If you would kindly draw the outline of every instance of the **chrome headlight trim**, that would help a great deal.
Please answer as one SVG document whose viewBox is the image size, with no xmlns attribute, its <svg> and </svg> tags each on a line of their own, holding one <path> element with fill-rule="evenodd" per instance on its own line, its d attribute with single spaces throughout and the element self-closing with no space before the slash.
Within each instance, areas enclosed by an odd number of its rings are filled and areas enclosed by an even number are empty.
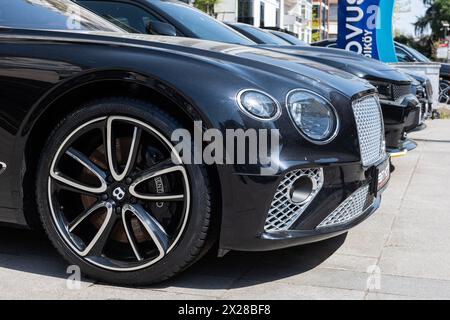
<svg viewBox="0 0 450 320">
<path fill-rule="evenodd" d="M 282 112 L 281 106 L 279 102 L 272 96 L 266 92 L 263 91 L 258 89 L 249 88 L 247 89 L 243 89 L 238 92 L 235 99 L 237 104 L 242 112 L 251 118 L 252 118 L 259 121 L 272 121 L 276 120 L 281 116 Z M 272 117 L 268 118 L 258 117 L 259 116 L 253 114 L 249 111 L 248 111 L 246 107 L 242 105 L 242 95 L 248 92 L 255 92 L 264 95 L 269 98 L 273 101 L 275 106 L 276 106 L 276 112 Z"/>
<path fill-rule="evenodd" d="M 289 91 L 286 97 L 286 108 L 290 118 L 294 126 L 303 138 L 312 143 L 319 145 L 323 145 L 327 144 L 331 142 L 335 139 L 338 134 L 340 130 L 340 121 L 339 117 L 335 108 L 329 100 L 323 96 L 313 91 L 306 89 L 294 89 Z M 290 97 L 297 92 L 306 92 L 316 96 L 323 100 L 326 104 L 332 111 L 336 120 L 334 132 L 330 136 L 327 140 L 316 140 L 311 138 L 301 130 L 293 118 L 289 108 L 290 104 Z"/>
</svg>

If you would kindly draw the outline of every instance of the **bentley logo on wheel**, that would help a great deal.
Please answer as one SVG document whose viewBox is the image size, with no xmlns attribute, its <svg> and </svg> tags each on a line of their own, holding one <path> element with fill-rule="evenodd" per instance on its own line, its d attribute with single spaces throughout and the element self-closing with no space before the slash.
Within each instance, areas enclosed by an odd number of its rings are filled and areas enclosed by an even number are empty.
<svg viewBox="0 0 450 320">
<path fill-rule="evenodd" d="M 121 201 L 125 196 L 125 192 L 121 187 L 117 187 L 113 192 L 113 196 L 116 200 Z"/>
</svg>

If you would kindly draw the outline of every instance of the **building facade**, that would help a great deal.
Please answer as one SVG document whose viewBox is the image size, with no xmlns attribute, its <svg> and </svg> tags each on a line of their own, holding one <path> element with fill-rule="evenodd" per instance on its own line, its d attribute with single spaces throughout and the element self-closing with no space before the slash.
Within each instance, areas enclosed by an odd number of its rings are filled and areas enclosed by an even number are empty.
<svg viewBox="0 0 450 320">
<path fill-rule="evenodd" d="M 311 42 L 312 38 L 312 20 L 313 0 L 222 0 L 214 6 L 216 18 L 225 22 L 240 22 L 250 24 L 257 27 L 275 28 L 284 29 L 297 35 L 302 40 L 306 42 Z"/>
<path fill-rule="evenodd" d="M 329 0 L 329 4 L 328 27 L 328 38 L 337 38 L 338 32 L 338 0 Z"/>
<path fill-rule="evenodd" d="M 216 18 L 225 22 L 240 22 L 250 24 L 257 27 L 273 27 L 280 28 L 283 26 L 284 10 L 284 0 L 222 0 L 214 7 Z"/>
<path fill-rule="evenodd" d="M 312 17 L 312 42 L 322 40 L 328 38 L 329 30 L 329 0 L 313 0 Z"/>
<path fill-rule="evenodd" d="M 300 39 L 308 43 L 310 43 L 312 39 L 312 0 L 284 0 L 284 10 L 285 14 L 284 19 L 284 29 L 285 29 L 293 33 L 297 34 Z"/>
</svg>

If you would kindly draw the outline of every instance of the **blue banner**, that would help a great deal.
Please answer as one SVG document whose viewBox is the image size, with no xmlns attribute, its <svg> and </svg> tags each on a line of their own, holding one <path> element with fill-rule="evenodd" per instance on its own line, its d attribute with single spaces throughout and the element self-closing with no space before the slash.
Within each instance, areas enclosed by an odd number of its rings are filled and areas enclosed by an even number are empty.
<svg viewBox="0 0 450 320">
<path fill-rule="evenodd" d="M 338 38 L 337 43 L 339 48 L 359 53 L 371 58 L 377 59 L 384 62 L 397 62 L 393 38 L 392 23 L 394 4 L 395 0 L 339 0 L 338 5 Z"/>
</svg>

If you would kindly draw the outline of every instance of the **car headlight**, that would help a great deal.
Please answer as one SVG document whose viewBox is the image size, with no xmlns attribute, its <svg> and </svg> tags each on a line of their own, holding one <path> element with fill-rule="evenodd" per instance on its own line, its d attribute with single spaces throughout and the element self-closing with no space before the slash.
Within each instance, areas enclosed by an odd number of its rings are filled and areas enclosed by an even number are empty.
<svg viewBox="0 0 450 320">
<path fill-rule="evenodd" d="M 248 115 L 259 120 L 273 120 L 279 117 L 281 113 L 281 109 L 279 103 L 272 97 L 264 92 L 253 89 L 247 89 L 239 92 L 237 98 L 237 102 L 242 111 Z"/>
<path fill-rule="evenodd" d="M 321 96 L 312 92 L 304 90 L 294 90 L 288 94 L 287 101 L 287 105 L 291 118 L 302 135 L 308 140 L 317 144 L 323 144 L 328 143 L 336 137 L 339 127 L 339 121 L 335 110 L 331 103 Z"/>
</svg>

